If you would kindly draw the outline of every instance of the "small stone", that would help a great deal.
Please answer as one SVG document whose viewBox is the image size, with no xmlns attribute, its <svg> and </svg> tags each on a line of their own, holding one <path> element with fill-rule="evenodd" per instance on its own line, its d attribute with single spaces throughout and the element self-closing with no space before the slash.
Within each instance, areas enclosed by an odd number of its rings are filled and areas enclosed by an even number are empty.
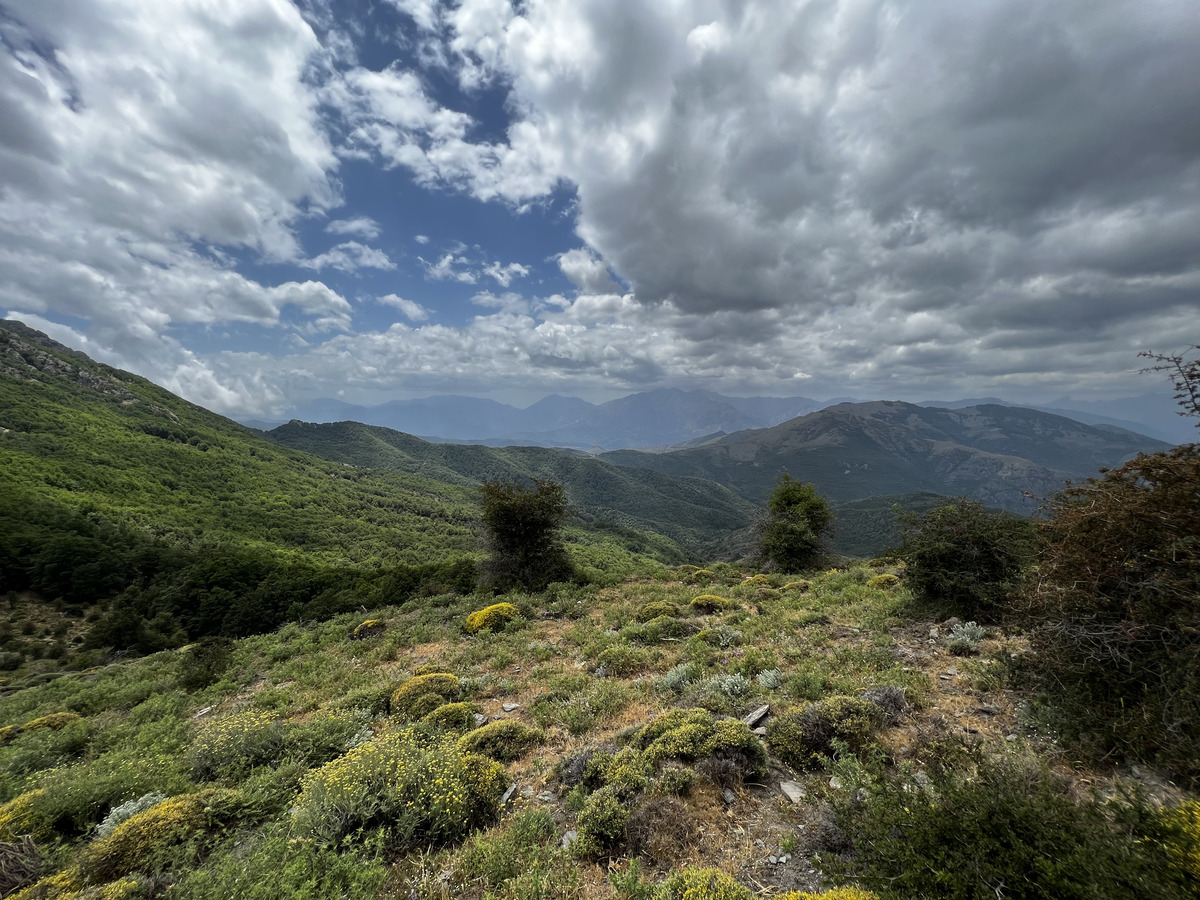
<svg viewBox="0 0 1200 900">
<path fill-rule="evenodd" d="M 943 681 L 947 681 L 951 680 L 951 676 L 944 674 L 939 674 L 938 678 Z"/>
<path fill-rule="evenodd" d="M 505 791 L 500 800 L 500 807 L 507 806 L 511 801 L 518 788 L 517 784 L 513 783 Z"/>
<path fill-rule="evenodd" d="M 929 631 L 929 638 L 937 638 L 939 635 L 939 630 L 936 626 L 932 626 Z"/>
<path fill-rule="evenodd" d="M 843 788 L 843 783 L 838 776 L 834 775 L 829 780 L 829 786 L 836 790 Z"/>
<path fill-rule="evenodd" d="M 568 830 L 563 836 L 561 842 L 561 847 L 564 849 L 568 849 L 578 838 L 578 832 L 575 830 Z"/>
<path fill-rule="evenodd" d="M 806 798 L 806 791 L 802 785 L 794 781 L 783 781 L 779 786 L 782 793 L 794 804 L 798 804 Z"/>
<path fill-rule="evenodd" d="M 552 802 L 554 798 L 553 792 L 547 791 L 543 791 L 537 795 L 536 799 L 541 802 Z"/>
<path fill-rule="evenodd" d="M 913 778 L 915 782 L 923 787 L 929 786 L 930 780 L 928 776 L 924 771 L 919 771 L 914 774 Z"/>
<path fill-rule="evenodd" d="M 1000 711 L 998 707 L 990 705 L 982 705 L 975 708 L 974 712 L 979 715 L 988 716 L 996 716 Z"/>
<path fill-rule="evenodd" d="M 768 862 L 773 865 L 777 864 L 779 860 L 775 855 L 768 856 Z"/>
<path fill-rule="evenodd" d="M 761 722 L 767 716 L 770 711 L 770 704 L 765 704 L 747 715 L 743 719 L 744 724 L 751 728 L 758 726 Z"/>
<path fill-rule="evenodd" d="M 507 713 L 510 713 L 520 708 L 520 704 L 513 702 L 506 702 L 502 704 L 502 710 Z"/>
<path fill-rule="evenodd" d="M 482 714 L 476 713 L 473 718 L 476 727 L 480 727 L 488 722 L 488 717 Z"/>
<path fill-rule="evenodd" d="M 779 857 L 780 864 L 786 864 L 790 859 L 789 855 L 785 854 Z"/>
<path fill-rule="evenodd" d="M 952 676 L 956 676 L 959 674 L 957 668 L 951 668 L 946 670 L 946 674 Z"/>
<path fill-rule="evenodd" d="M 752 733 L 760 737 L 766 737 L 767 733 L 767 727 L 760 726 L 752 729 Z"/>
<path fill-rule="evenodd" d="M 521 792 L 523 797 L 527 798 L 532 797 L 534 793 L 534 789 L 530 786 L 523 787 Z"/>
<path fill-rule="evenodd" d="M 202 718 L 211 712 L 213 708 L 212 706 L 208 706 L 195 713 L 191 718 L 196 719 Z"/>
<path fill-rule="evenodd" d="M 1014 732 L 1005 736 L 1005 740 L 1011 742 L 1017 740 L 1017 736 Z"/>
<path fill-rule="evenodd" d="M 754 843 L 758 847 L 765 847 L 765 843 L 760 837 L 759 839 L 755 839 Z"/>
<path fill-rule="evenodd" d="M 723 792 L 723 799 L 726 804 L 731 805 L 735 803 L 737 799 L 735 794 L 730 789 L 726 788 Z"/>
</svg>

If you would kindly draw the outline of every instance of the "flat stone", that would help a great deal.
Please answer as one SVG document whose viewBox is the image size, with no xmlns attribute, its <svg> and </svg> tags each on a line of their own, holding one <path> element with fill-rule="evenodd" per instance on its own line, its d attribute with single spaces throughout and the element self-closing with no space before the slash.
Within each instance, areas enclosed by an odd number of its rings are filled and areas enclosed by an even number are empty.
<svg viewBox="0 0 1200 900">
<path fill-rule="evenodd" d="M 999 714 L 1000 710 L 998 707 L 990 705 L 982 705 L 975 708 L 974 711 L 977 715 L 992 716 Z"/>
<path fill-rule="evenodd" d="M 766 737 L 767 733 L 767 727 L 760 726 L 752 729 L 752 733 L 760 737 Z"/>
<path fill-rule="evenodd" d="M 575 830 L 568 830 L 563 836 L 561 842 L 561 847 L 564 849 L 568 849 L 578 838 L 578 832 Z"/>
<path fill-rule="evenodd" d="M 723 799 L 726 804 L 731 805 L 735 803 L 737 799 L 736 795 L 731 790 L 727 788 L 723 790 Z"/>
<path fill-rule="evenodd" d="M 196 719 L 202 718 L 211 712 L 213 708 L 211 705 L 202 709 L 195 713 L 191 718 Z"/>
<path fill-rule="evenodd" d="M 548 791 L 543 791 L 537 795 L 536 799 L 541 802 L 551 802 L 554 800 L 554 796 L 552 792 Z"/>
<path fill-rule="evenodd" d="M 488 722 L 488 717 L 482 714 L 476 713 L 473 718 L 476 727 L 480 727 Z"/>
<path fill-rule="evenodd" d="M 829 786 L 833 789 L 837 790 L 843 788 L 843 783 L 838 776 L 834 775 L 829 780 Z"/>
<path fill-rule="evenodd" d="M 952 676 L 957 676 L 959 673 L 956 668 L 951 668 L 946 670 L 946 674 Z"/>
<path fill-rule="evenodd" d="M 513 702 L 507 702 L 502 704 L 502 710 L 507 713 L 512 712 L 520 708 L 520 704 Z"/>
<path fill-rule="evenodd" d="M 798 804 L 806 798 L 806 791 L 802 785 L 794 781 L 783 781 L 779 786 L 782 793 L 794 804 Z"/>
<path fill-rule="evenodd" d="M 770 708 L 769 704 L 765 704 L 747 715 L 743 719 L 744 724 L 751 728 L 758 726 L 762 721 L 770 713 Z"/>
<path fill-rule="evenodd" d="M 1017 735 L 1014 733 L 1005 736 L 1005 740 L 1011 742 L 1017 740 Z"/>
<path fill-rule="evenodd" d="M 768 857 L 768 862 L 773 865 L 777 864 L 779 860 L 776 856 L 772 855 Z"/>
<path fill-rule="evenodd" d="M 513 783 L 505 791 L 500 800 L 500 804 L 502 807 L 507 805 L 510 803 L 518 788 L 517 784 Z"/>
<path fill-rule="evenodd" d="M 785 854 L 779 857 L 780 864 L 786 864 L 790 859 L 789 855 Z"/>
<path fill-rule="evenodd" d="M 940 680 L 947 681 L 951 680 L 951 676 L 944 674 L 939 674 L 938 677 Z"/>
</svg>

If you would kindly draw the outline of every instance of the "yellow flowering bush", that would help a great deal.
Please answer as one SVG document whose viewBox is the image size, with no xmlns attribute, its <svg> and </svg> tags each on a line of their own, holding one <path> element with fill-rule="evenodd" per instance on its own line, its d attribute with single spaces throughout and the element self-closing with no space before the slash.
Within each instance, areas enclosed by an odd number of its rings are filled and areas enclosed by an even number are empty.
<svg viewBox="0 0 1200 900">
<path fill-rule="evenodd" d="M 635 616 L 636 621 L 640 623 L 646 623 L 661 617 L 676 617 L 681 613 L 678 605 L 669 601 L 660 600 L 647 603 L 641 607 Z"/>
<path fill-rule="evenodd" d="M 241 809 L 241 798 L 238 792 L 226 789 L 212 788 L 198 792 L 177 796 L 158 803 L 122 822 L 105 837 L 96 840 L 81 851 L 80 867 L 90 882 L 107 882 L 167 861 L 166 855 L 175 847 L 193 837 L 235 818 Z"/>
<path fill-rule="evenodd" d="M 350 635 L 350 640 L 363 640 L 384 633 L 387 628 L 387 624 L 380 620 L 372 619 L 368 619 L 357 626 Z"/>
<path fill-rule="evenodd" d="M 870 578 L 867 582 L 867 587 L 886 590 L 892 590 L 900 584 L 900 580 L 895 574 L 885 573 Z"/>
<path fill-rule="evenodd" d="M 338 841 L 360 830 L 386 828 L 392 841 L 403 847 L 449 843 L 494 820 L 498 802 L 507 782 L 505 770 L 496 762 L 461 750 L 451 741 L 439 741 L 423 747 L 414 731 L 403 729 L 366 743 L 307 775 L 296 801 L 294 824 L 297 835 L 328 843 Z"/>
<path fill-rule="evenodd" d="M 484 629 L 495 631 L 501 630 L 510 621 L 519 616 L 519 610 L 513 604 L 506 602 L 501 602 L 473 612 L 466 617 L 465 630 L 472 635 Z"/>
<path fill-rule="evenodd" d="M 691 602 L 691 606 L 695 611 L 703 613 L 711 613 L 725 610 L 731 605 L 729 600 L 720 596 L 712 594 L 703 594 L 694 598 Z"/>
<path fill-rule="evenodd" d="M 422 723 L 444 731 L 462 732 L 475 727 L 475 716 L 481 712 L 480 708 L 474 703 L 468 702 L 456 702 L 441 705 L 421 719 Z"/>
<path fill-rule="evenodd" d="M 139 900 L 149 895 L 146 883 L 139 877 L 126 877 L 104 885 L 89 887 L 83 884 L 81 871 L 74 868 L 42 879 L 33 885 L 9 896 L 8 900 Z"/>
<path fill-rule="evenodd" d="M 1200 801 L 1193 800 L 1168 810 L 1162 815 L 1162 823 L 1165 833 L 1163 842 L 1173 868 L 1186 879 L 1195 881 L 1200 879 Z"/>
<path fill-rule="evenodd" d="M 653 896 L 654 900 L 754 900 L 754 893 L 734 880 L 730 875 L 715 868 L 694 868 L 690 867 L 673 873 L 656 891 Z"/>
<path fill-rule="evenodd" d="M 79 721 L 81 717 L 77 713 L 67 712 L 55 712 L 36 718 L 24 724 L 22 731 L 30 731 L 44 728 L 58 731 L 75 722 Z"/>
<path fill-rule="evenodd" d="M 403 683 L 392 693 L 391 702 L 393 711 L 398 715 L 413 717 L 426 714 L 432 711 L 447 701 L 458 699 L 461 689 L 459 677 L 443 672 L 433 672 L 414 676 Z M 437 702 L 428 699 L 429 695 L 437 698 Z"/>
<path fill-rule="evenodd" d="M 13 841 L 23 835 L 30 835 L 36 839 L 47 835 L 52 827 L 42 809 L 42 802 L 45 798 L 45 790 L 37 789 L 20 795 L 0 806 L 0 840 Z"/>
<path fill-rule="evenodd" d="M 246 710 L 216 719 L 204 728 L 193 741 L 188 757 L 194 777 L 204 780 L 219 778 L 242 778 L 255 768 L 275 762 L 284 749 L 284 727 L 273 714 L 260 711 Z"/>
<path fill-rule="evenodd" d="M 817 893 L 793 891 L 781 896 L 777 900 L 878 900 L 877 894 L 854 887 L 841 887 Z"/>
</svg>

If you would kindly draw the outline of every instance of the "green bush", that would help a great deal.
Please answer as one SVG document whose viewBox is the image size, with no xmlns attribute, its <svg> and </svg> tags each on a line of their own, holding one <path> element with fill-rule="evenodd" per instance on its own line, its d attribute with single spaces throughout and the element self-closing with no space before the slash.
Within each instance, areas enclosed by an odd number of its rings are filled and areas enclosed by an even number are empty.
<svg viewBox="0 0 1200 900">
<path fill-rule="evenodd" d="M 177 683 L 183 691 L 192 692 L 204 689 L 218 681 L 230 664 L 233 646 L 233 641 L 226 637 L 215 637 L 209 636 L 181 650 L 176 677 Z"/>
<path fill-rule="evenodd" d="M 137 871 L 152 871 L 176 861 L 178 845 L 235 819 L 241 810 L 241 798 L 237 792 L 223 789 L 209 789 L 197 793 L 181 795 L 158 803 L 120 823 L 106 836 L 95 840 L 80 852 L 80 869 L 92 883 L 107 882 Z"/>
<path fill-rule="evenodd" d="M 391 706 L 395 714 L 412 718 L 418 718 L 430 712 L 447 701 L 457 700 L 461 692 L 461 683 L 459 677 L 443 672 L 433 672 L 414 676 L 403 683 L 392 693 Z"/>
<path fill-rule="evenodd" d="M 402 729 L 362 745 L 306 776 L 295 806 L 294 822 L 297 833 L 324 842 L 336 841 L 362 830 L 382 829 L 398 847 L 454 842 L 494 820 L 507 779 L 503 767 L 490 759 L 464 752 L 447 740 L 423 746 L 411 729 Z"/>
<path fill-rule="evenodd" d="M 742 776 L 758 776 L 766 772 L 766 755 L 761 743 L 749 728 L 740 720 L 716 720 L 709 711 L 697 708 L 683 710 L 671 710 L 652 720 L 638 735 L 637 741 L 649 762 L 657 764 L 672 760 L 694 762 L 707 757 L 719 757 L 741 767 Z"/>
<path fill-rule="evenodd" d="M 697 612 L 704 614 L 709 614 L 726 610 L 731 606 L 731 602 L 727 599 L 718 595 L 708 594 L 703 594 L 695 597 L 691 602 L 691 608 Z"/>
<path fill-rule="evenodd" d="M 823 757 L 834 755 L 834 740 L 843 742 L 856 752 L 867 746 L 873 734 L 884 718 L 884 711 L 876 704 L 864 699 L 841 695 L 837 695 L 809 705 L 798 711 L 791 711 L 772 718 L 768 725 L 767 740 L 772 751 L 780 760 L 798 769 L 808 768 L 820 764 Z"/>
<path fill-rule="evenodd" d="M 608 675 L 614 675 L 623 677 L 635 674 L 643 670 L 651 663 L 652 657 L 648 650 L 619 644 L 607 648 L 599 654 L 596 660 L 596 668 Z"/>
<path fill-rule="evenodd" d="M 529 486 L 516 482 L 485 481 L 480 488 L 481 516 L 486 532 L 489 556 L 484 565 L 485 582 L 496 592 L 518 589 L 534 592 L 545 589 L 550 583 L 571 581 L 575 572 L 561 537 L 561 524 L 569 509 L 563 485 L 547 480 L 533 479 Z"/>
<path fill-rule="evenodd" d="M 822 858 L 823 868 L 836 877 L 851 877 L 886 898 L 922 897 L 931 900 L 964 900 L 1002 895 L 1013 900 L 1115 900 L 1135 897 L 1178 898 L 1196 895 L 1171 872 L 1168 848 L 1142 836 L 1153 833 L 1154 811 L 1134 796 L 1110 804 L 1097 799 L 1076 801 L 1069 786 L 1040 764 L 1011 756 L 990 757 L 975 751 L 957 767 L 930 767 L 924 787 L 910 779 L 881 776 L 868 784 L 869 802 L 861 803 L 853 790 L 834 797 L 834 823 L 845 835 L 853 851 L 850 856 Z"/>
<path fill-rule="evenodd" d="M 192 743 L 188 756 L 194 777 L 203 780 L 244 778 L 256 767 L 274 763 L 282 756 L 284 748 L 284 726 L 272 713 L 246 710 L 216 719 L 203 728 Z"/>
<path fill-rule="evenodd" d="M 436 729 L 452 732 L 464 732 L 475 727 L 475 716 L 481 712 L 477 704 L 469 702 L 456 702 L 442 705 L 422 718 L 421 722 Z"/>
<path fill-rule="evenodd" d="M 501 762 L 512 762 L 519 758 L 532 747 L 542 744 L 546 738 L 542 732 L 514 720 L 500 720 L 486 724 L 463 735 L 456 742 L 461 752 L 480 754 Z"/>
<path fill-rule="evenodd" d="M 663 616 L 672 617 L 678 617 L 681 611 L 679 605 L 668 601 L 652 601 L 643 605 L 635 615 L 636 622 L 645 623 Z"/>
<path fill-rule="evenodd" d="M 579 837 L 572 848 L 578 855 L 590 858 L 600 857 L 617 851 L 625 843 L 625 827 L 630 813 L 615 787 L 605 786 L 588 796 L 578 815 L 577 829 Z"/>
<path fill-rule="evenodd" d="M 1025 569 L 1033 562 L 1036 548 L 1035 530 L 1032 524 L 1008 513 L 991 513 L 981 503 L 963 498 L 921 514 L 901 514 L 902 542 L 896 551 L 907 563 L 906 580 L 914 596 L 945 611 L 969 618 L 994 620 L 1005 610 L 1020 589 Z"/>
<path fill-rule="evenodd" d="M 500 631 L 511 621 L 517 618 L 521 614 L 516 606 L 507 602 L 501 602 L 471 613 L 466 618 L 464 628 L 467 633 L 474 634 L 482 630 Z"/>
</svg>

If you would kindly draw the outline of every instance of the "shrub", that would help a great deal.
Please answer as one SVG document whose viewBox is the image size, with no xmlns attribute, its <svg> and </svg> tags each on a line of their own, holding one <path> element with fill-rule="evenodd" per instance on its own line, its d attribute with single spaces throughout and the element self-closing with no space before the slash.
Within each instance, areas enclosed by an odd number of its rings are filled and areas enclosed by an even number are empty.
<svg viewBox="0 0 1200 900">
<path fill-rule="evenodd" d="M 878 706 L 883 723 L 890 725 L 896 724 L 910 708 L 902 688 L 890 685 L 869 688 L 860 694 L 860 698 Z"/>
<path fill-rule="evenodd" d="M 194 777 L 200 780 L 211 780 L 216 778 L 239 779 L 245 777 L 256 767 L 273 763 L 280 758 L 284 747 L 284 727 L 272 713 L 246 710 L 225 716 L 211 722 L 197 735 L 187 755 Z"/>
<path fill-rule="evenodd" d="M 80 855 L 80 868 L 91 882 L 108 882 L 136 871 L 146 871 L 172 862 L 178 845 L 200 834 L 235 818 L 240 811 L 241 801 L 238 792 L 222 789 L 209 789 L 200 792 L 178 796 L 158 803 L 122 822 L 106 836 L 98 839 L 83 849 Z"/>
<path fill-rule="evenodd" d="M 119 825 L 133 816 L 142 812 L 166 799 L 166 795 L 159 792 L 150 792 L 138 798 L 131 800 L 112 808 L 97 827 L 95 835 L 99 838 L 107 837 Z"/>
<path fill-rule="evenodd" d="M 393 693 L 391 699 L 392 710 L 398 715 L 416 718 L 435 709 L 447 700 L 457 700 L 461 691 L 461 683 L 459 677 L 443 672 L 432 672 L 426 674 L 416 675 L 401 684 Z M 431 707 L 421 710 L 421 706 L 429 704 L 430 700 L 421 700 L 431 694 L 438 699 Z"/>
<path fill-rule="evenodd" d="M 489 557 L 484 566 L 485 578 L 494 591 L 518 589 L 536 592 L 555 582 L 569 582 L 575 574 L 561 537 L 561 524 L 568 511 L 567 496 L 562 485 L 552 481 L 533 479 L 531 487 L 515 482 L 486 481 L 480 488 L 482 521 L 486 531 Z"/>
<path fill-rule="evenodd" d="M 641 730 L 637 740 L 649 762 L 656 764 L 669 760 L 696 761 L 713 755 L 741 763 L 742 775 L 761 775 L 766 769 L 766 756 L 760 741 L 744 723 L 738 720 L 715 720 L 711 713 L 704 709 L 695 708 L 686 710 L 671 710 L 657 717 Z"/>
<path fill-rule="evenodd" d="M 950 632 L 947 647 L 953 655 L 966 656 L 977 652 L 985 633 L 983 627 L 972 621 L 960 623 L 953 626 Z"/>
<path fill-rule="evenodd" d="M 782 686 L 784 682 L 784 673 L 778 668 L 771 668 L 759 672 L 756 676 L 756 681 L 765 689 L 770 690 L 774 690 Z"/>
<path fill-rule="evenodd" d="M 688 686 L 699 680 L 702 676 L 702 669 L 696 662 L 688 661 L 677 664 L 661 676 L 660 682 L 665 688 L 674 692 L 681 692 Z"/>
<path fill-rule="evenodd" d="M 738 883 L 729 875 L 715 868 L 692 868 L 688 867 L 673 873 L 655 892 L 653 900 L 755 900 L 754 893 Z"/>
<path fill-rule="evenodd" d="M 352 640 L 360 641 L 383 634 L 387 629 L 387 623 L 380 620 L 372 619 L 368 619 L 356 626 L 349 637 Z"/>
<path fill-rule="evenodd" d="M 694 598 L 691 602 L 692 609 L 698 612 L 706 614 L 723 611 L 729 608 L 731 604 L 729 600 L 720 596 L 711 594 L 703 594 Z"/>
<path fill-rule="evenodd" d="M 46 795 L 43 789 L 36 789 L 20 795 L 0 806 L 0 841 L 15 841 L 27 835 L 37 840 L 50 834 L 52 824 L 48 819 L 42 806 Z"/>
<path fill-rule="evenodd" d="M 1021 584 L 1025 568 L 1033 561 L 1035 550 L 1035 532 L 1032 524 L 1007 513 L 992 513 L 980 503 L 963 498 L 920 515 L 901 513 L 902 543 L 896 552 L 902 554 L 907 563 L 906 578 L 910 588 L 917 597 L 940 608 L 966 616 L 994 619 L 1015 596 Z"/>
<path fill-rule="evenodd" d="M 991 757 L 975 750 L 957 767 L 930 766 L 925 788 L 906 778 L 881 777 L 870 780 L 870 802 L 859 802 L 856 790 L 835 796 L 832 807 L 836 824 L 849 840 L 853 854 L 840 858 L 823 858 L 822 867 L 836 877 L 848 876 L 888 897 L 916 897 L 951 900 L 1002 896 L 1016 900 L 1052 897 L 1064 900 L 1105 900 L 1134 897 L 1168 898 L 1194 896 L 1170 874 L 1167 850 L 1157 842 L 1136 839 L 1151 832 L 1153 813 L 1134 796 L 1112 804 L 1096 799 L 1076 801 L 1069 786 L 1042 765 L 1010 755 Z"/>
<path fill-rule="evenodd" d="M 768 501 L 766 518 L 760 527 L 759 552 L 762 559 L 772 563 L 782 572 L 797 572 L 816 565 L 825 554 L 824 538 L 833 522 L 833 514 L 827 501 L 820 495 L 812 484 L 795 481 L 785 472 L 779 479 Z"/>
<path fill-rule="evenodd" d="M 466 618 L 464 629 L 470 634 L 475 634 L 482 630 L 500 631 L 511 621 L 520 615 L 518 608 L 509 602 L 501 602 L 471 613 Z"/>
<path fill-rule="evenodd" d="M 896 588 L 900 585 L 900 580 L 895 574 L 885 573 L 870 578 L 867 582 L 867 587 L 883 590 L 892 590 Z"/>
<path fill-rule="evenodd" d="M 681 610 L 677 604 L 667 601 L 651 601 L 640 608 L 635 616 L 636 621 L 646 623 L 663 616 L 672 617 L 678 617 Z"/>
<path fill-rule="evenodd" d="M 469 732 L 458 739 L 457 744 L 459 750 L 465 753 L 476 753 L 501 762 L 511 762 L 521 757 L 527 750 L 544 742 L 545 736 L 541 731 L 513 720 L 498 720 L 480 727 Z"/>
<path fill-rule="evenodd" d="M 503 767 L 490 759 L 464 752 L 448 740 L 423 747 L 410 729 L 402 729 L 362 745 L 306 776 L 295 806 L 294 822 L 298 834 L 331 843 L 361 830 L 381 829 L 401 848 L 455 841 L 495 818 L 498 801 L 508 781 Z"/>
<path fill-rule="evenodd" d="M 1139 457 L 1121 467 L 1061 493 L 1050 504 L 1051 517 L 1041 526 L 1045 549 L 1028 611 L 1035 624 L 1033 662 L 1065 709 L 1067 733 L 1079 736 L 1098 755 L 1118 754 L 1155 761 L 1194 786 L 1200 783 L 1200 606 L 1200 444 L 1191 444 L 1165 453 Z"/>
<path fill-rule="evenodd" d="M 603 670 L 604 674 L 609 675 L 626 676 L 634 674 L 646 668 L 651 663 L 651 655 L 647 650 L 621 645 L 616 645 L 603 650 L 596 659 L 597 670 Z"/>
<path fill-rule="evenodd" d="M 838 695 L 810 704 L 800 711 L 792 711 L 773 718 L 768 725 L 767 741 L 771 749 L 782 761 L 796 768 L 807 768 L 819 764 L 822 758 L 834 755 L 834 740 L 845 742 L 853 751 L 864 749 L 883 717 L 883 710 L 874 703 L 860 698 Z"/>
<path fill-rule="evenodd" d="M 571 847 L 578 856 L 594 858 L 606 855 L 622 847 L 625 840 L 625 827 L 630 811 L 619 797 L 616 787 L 605 786 L 588 796 L 579 812 L 577 825 L 578 839 Z"/>
<path fill-rule="evenodd" d="M 181 651 L 177 669 L 176 680 L 181 689 L 188 692 L 194 692 L 203 689 L 217 682 L 229 666 L 232 654 L 233 642 L 229 637 L 205 637 Z"/>
<path fill-rule="evenodd" d="M 1191 800 L 1163 812 L 1156 823 L 1158 838 L 1166 850 L 1172 871 L 1180 882 L 1195 884 L 1200 877 L 1200 801 Z"/>
<path fill-rule="evenodd" d="M 33 719 L 23 725 L 22 731 L 26 733 L 40 729 L 49 729 L 55 731 L 61 731 L 69 725 L 79 722 L 81 718 L 78 714 L 70 712 L 55 712 Z"/>
<path fill-rule="evenodd" d="M 793 891 L 779 896 L 776 900 L 879 900 L 879 896 L 873 892 L 865 891 L 856 887 L 840 887 L 818 893 Z"/>
<path fill-rule="evenodd" d="M 421 722 L 434 728 L 446 731 L 462 732 L 475 727 L 475 716 L 480 713 L 480 708 L 475 703 L 467 702 L 456 702 L 442 705 L 422 718 Z"/>
</svg>

